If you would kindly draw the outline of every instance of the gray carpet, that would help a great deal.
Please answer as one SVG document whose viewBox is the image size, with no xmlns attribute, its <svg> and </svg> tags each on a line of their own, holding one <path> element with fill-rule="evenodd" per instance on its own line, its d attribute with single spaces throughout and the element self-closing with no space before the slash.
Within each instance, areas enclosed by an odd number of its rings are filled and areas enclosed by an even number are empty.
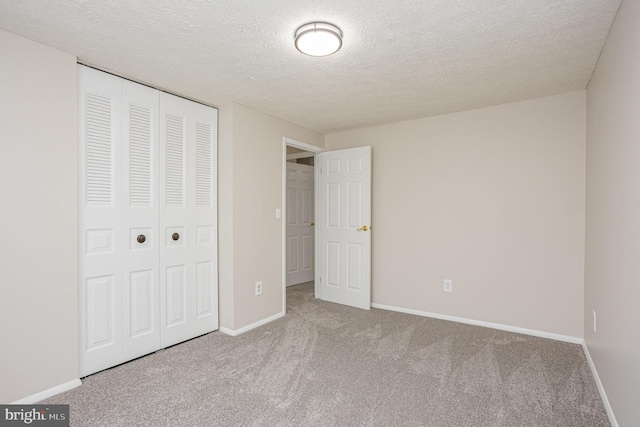
<svg viewBox="0 0 640 427">
<path fill-rule="evenodd" d="M 106 371 L 85 378 L 81 387 L 49 399 L 44 403 L 69 403 L 72 426 L 467 426 L 609 426 L 608 420 L 581 346 L 484 328 L 374 309 L 366 311 L 315 300 L 310 283 L 288 289 L 286 317 L 236 337 L 215 332 Z"/>
</svg>

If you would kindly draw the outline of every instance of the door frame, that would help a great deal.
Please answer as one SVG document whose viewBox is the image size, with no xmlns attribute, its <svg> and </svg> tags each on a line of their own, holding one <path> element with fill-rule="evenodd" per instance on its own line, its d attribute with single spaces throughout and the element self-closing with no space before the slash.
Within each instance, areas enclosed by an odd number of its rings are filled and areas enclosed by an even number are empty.
<svg viewBox="0 0 640 427">
<path fill-rule="evenodd" d="M 287 195 L 287 190 L 286 186 L 287 182 L 287 146 L 311 152 L 314 156 L 325 151 L 324 148 L 305 143 L 291 138 L 283 137 L 282 152 L 282 197 L 281 218 L 282 240 L 282 315 L 286 314 L 286 259 L 287 261 L 286 244 L 287 236 L 286 229 L 287 219 L 286 215 Z M 319 201 L 318 181 L 314 179 L 314 218 L 317 225 Z M 314 283 L 317 276 L 316 265 L 317 257 L 318 227 L 314 228 L 314 244 L 316 247 L 314 253 Z M 318 296 L 318 287 L 314 285 L 314 292 L 317 299 Z"/>
</svg>

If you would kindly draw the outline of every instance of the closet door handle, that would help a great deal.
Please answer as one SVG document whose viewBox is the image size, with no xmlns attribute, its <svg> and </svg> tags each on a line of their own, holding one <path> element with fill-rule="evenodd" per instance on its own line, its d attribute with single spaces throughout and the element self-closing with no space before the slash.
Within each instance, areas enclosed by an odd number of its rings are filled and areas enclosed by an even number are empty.
<svg viewBox="0 0 640 427">
<path fill-rule="evenodd" d="M 176 241 L 179 240 L 180 236 L 179 233 L 173 233 L 172 236 L 172 240 Z"/>
<path fill-rule="evenodd" d="M 141 244 L 145 242 L 146 240 L 146 239 L 145 235 L 141 234 L 137 236 L 137 242 Z"/>
</svg>

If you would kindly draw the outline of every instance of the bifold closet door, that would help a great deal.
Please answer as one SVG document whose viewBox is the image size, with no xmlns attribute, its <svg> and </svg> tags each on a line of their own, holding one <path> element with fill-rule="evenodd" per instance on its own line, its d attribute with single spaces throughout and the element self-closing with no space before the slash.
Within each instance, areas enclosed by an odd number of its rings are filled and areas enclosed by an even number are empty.
<svg viewBox="0 0 640 427">
<path fill-rule="evenodd" d="M 208 332 L 218 329 L 216 195 L 217 110 L 83 66 L 78 66 L 79 86 L 79 252 L 80 342 L 80 375 L 85 376 Z"/>
<path fill-rule="evenodd" d="M 122 336 L 122 271 L 121 164 L 121 111 L 122 99 L 121 82 L 119 78 L 84 67 L 78 67 L 79 89 L 78 93 L 79 119 L 79 243 L 80 353 L 80 375 L 84 376 L 122 362 L 123 343 Z"/>
<path fill-rule="evenodd" d="M 123 319 L 123 359 L 129 360 L 160 349 L 159 269 L 158 202 L 159 94 L 157 90 L 122 79 L 122 95 L 123 99 L 122 118 L 122 213 L 123 223 L 122 238 L 123 246 L 122 273 L 123 291 L 122 295 Z"/>
<path fill-rule="evenodd" d="M 161 346 L 165 347 L 214 330 L 218 328 L 217 305 L 217 235 L 216 198 L 217 110 L 161 92 L 160 97 L 160 276 Z"/>
</svg>

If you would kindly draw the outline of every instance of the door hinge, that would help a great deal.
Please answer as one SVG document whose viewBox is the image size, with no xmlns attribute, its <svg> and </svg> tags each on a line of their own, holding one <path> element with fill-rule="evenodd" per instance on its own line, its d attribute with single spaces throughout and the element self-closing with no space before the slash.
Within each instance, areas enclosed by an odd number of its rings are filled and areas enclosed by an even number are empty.
<svg viewBox="0 0 640 427">
<path fill-rule="evenodd" d="M 320 173 L 322 176 L 322 168 L 320 168 Z"/>
<path fill-rule="evenodd" d="M 322 278 L 320 276 L 319 280 L 321 284 L 322 282 Z"/>
</svg>

